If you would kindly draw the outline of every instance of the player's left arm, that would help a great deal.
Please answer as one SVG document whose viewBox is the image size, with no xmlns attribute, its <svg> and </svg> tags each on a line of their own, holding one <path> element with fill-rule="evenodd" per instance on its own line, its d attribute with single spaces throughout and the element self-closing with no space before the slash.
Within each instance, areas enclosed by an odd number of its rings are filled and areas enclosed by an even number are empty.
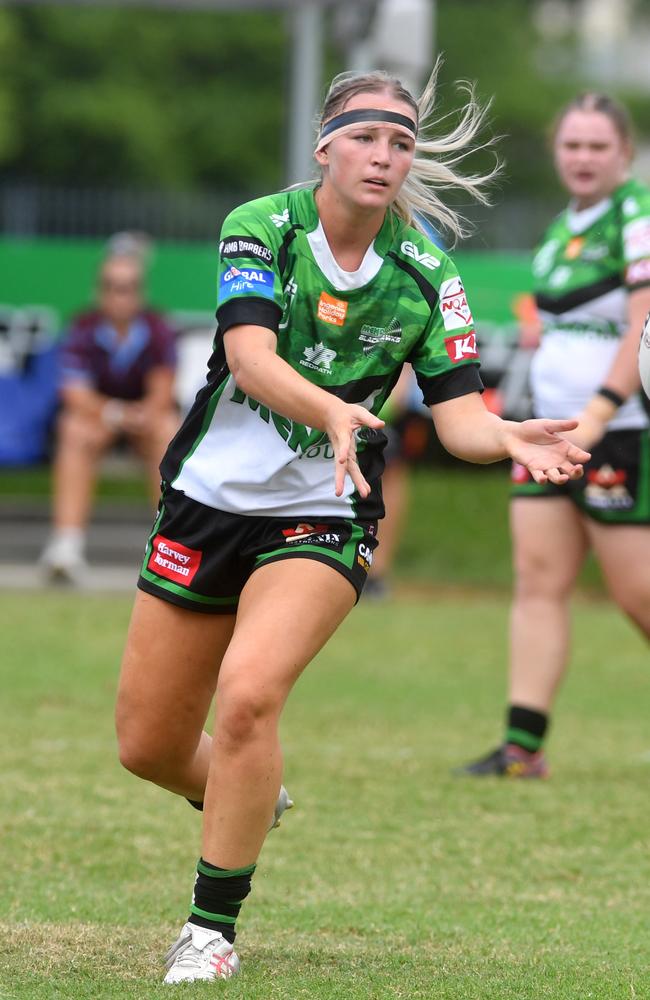
<svg viewBox="0 0 650 1000">
<path fill-rule="evenodd" d="M 628 299 L 628 325 L 621 339 L 620 346 L 601 387 L 612 392 L 623 401 L 638 392 L 640 385 L 638 362 L 639 343 L 645 320 L 650 310 L 650 287 L 645 286 L 630 291 Z M 581 413 L 577 415 L 578 427 L 572 438 L 588 448 L 597 442 L 605 433 L 608 423 L 614 416 L 620 404 L 597 391 L 589 401 Z"/>
<path fill-rule="evenodd" d="M 589 459 L 590 454 L 569 441 L 561 435 L 576 428 L 576 421 L 536 419 L 519 422 L 504 420 L 487 410 L 479 393 L 472 392 L 431 405 L 431 410 L 437 434 L 445 449 L 457 457 L 470 462 L 484 464 L 510 458 L 527 468 L 536 482 L 560 484 L 582 476 L 582 464 Z"/>
</svg>

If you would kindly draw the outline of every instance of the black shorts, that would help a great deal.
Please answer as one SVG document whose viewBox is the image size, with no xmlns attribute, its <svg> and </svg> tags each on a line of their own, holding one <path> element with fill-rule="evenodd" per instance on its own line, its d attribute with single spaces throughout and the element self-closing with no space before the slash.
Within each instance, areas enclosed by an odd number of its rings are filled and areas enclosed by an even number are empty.
<svg viewBox="0 0 650 1000">
<path fill-rule="evenodd" d="M 346 577 L 360 598 L 372 560 L 372 553 L 377 544 L 376 523 L 339 518 L 287 518 L 248 516 L 224 512 L 204 505 L 169 487 L 164 487 L 156 518 L 146 548 L 138 584 L 139 588 L 179 606 L 206 613 L 231 614 L 236 612 L 241 591 L 254 570 L 268 563 L 289 558 L 309 558 L 329 565 Z"/>
<path fill-rule="evenodd" d="M 613 431 L 607 433 L 592 449 L 592 458 L 585 466 L 584 477 L 559 486 L 549 483 L 542 485 L 536 484 L 525 468 L 516 464 L 512 468 L 512 497 L 567 497 L 575 503 L 582 513 L 601 523 L 618 524 L 650 524 L 650 433 L 647 429 Z"/>
</svg>

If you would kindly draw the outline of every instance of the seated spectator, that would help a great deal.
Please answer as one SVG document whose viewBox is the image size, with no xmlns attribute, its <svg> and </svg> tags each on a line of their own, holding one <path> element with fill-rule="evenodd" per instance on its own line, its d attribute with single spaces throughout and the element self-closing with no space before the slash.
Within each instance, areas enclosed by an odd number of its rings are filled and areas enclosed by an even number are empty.
<svg viewBox="0 0 650 1000">
<path fill-rule="evenodd" d="M 60 409 L 53 469 L 52 534 L 40 560 L 51 580 L 81 583 L 85 566 L 85 539 L 100 459 L 118 441 L 125 439 L 143 463 L 147 473 L 154 506 L 159 496 L 159 461 L 178 424 L 173 389 L 176 357 L 174 334 L 160 314 L 145 307 L 143 300 L 144 263 L 142 253 L 132 252 L 109 252 L 99 271 L 97 308 L 76 317 L 61 349 Z"/>
</svg>

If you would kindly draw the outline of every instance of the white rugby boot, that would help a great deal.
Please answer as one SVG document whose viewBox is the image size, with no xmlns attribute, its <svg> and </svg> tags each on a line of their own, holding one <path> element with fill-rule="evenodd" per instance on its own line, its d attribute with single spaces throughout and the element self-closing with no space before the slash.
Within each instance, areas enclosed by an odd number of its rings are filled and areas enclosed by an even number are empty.
<svg viewBox="0 0 650 1000">
<path fill-rule="evenodd" d="M 272 821 L 269 828 L 269 831 L 280 826 L 280 821 L 283 814 L 286 810 L 290 809 L 294 806 L 294 802 L 290 798 L 284 785 L 281 785 L 280 791 L 276 803 Z"/>
<path fill-rule="evenodd" d="M 231 944 L 216 930 L 203 927 L 187 922 L 183 927 L 178 938 L 168 951 L 165 957 L 166 973 L 163 982 L 167 984 L 196 981 L 207 981 L 230 978 L 240 972 L 240 961 Z"/>
<path fill-rule="evenodd" d="M 77 586 L 83 585 L 87 570 L 87 565 L 84 555 L 85 534 L 81 529 L 69 528 L 54 531 L 40 558 L 40 564 L 44 571 L 48 582 L 55 583 L 62 583 Z"/>
</svg>

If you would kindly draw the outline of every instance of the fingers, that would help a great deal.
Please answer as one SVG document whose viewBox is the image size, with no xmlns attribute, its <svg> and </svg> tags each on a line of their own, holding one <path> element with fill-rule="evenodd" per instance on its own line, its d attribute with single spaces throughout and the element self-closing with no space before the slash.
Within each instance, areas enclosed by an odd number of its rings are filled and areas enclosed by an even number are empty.
<svg viewBox="0 0 650 1000">
<path fill-rule="evenodd" d="M 546 420 L 543 422 L 544 430 L 548 433 L 554 435 L 565 431 L 569 431 L 578 427 L 578 421 L 573 419 L 561 420 Z"/>
</svg>

